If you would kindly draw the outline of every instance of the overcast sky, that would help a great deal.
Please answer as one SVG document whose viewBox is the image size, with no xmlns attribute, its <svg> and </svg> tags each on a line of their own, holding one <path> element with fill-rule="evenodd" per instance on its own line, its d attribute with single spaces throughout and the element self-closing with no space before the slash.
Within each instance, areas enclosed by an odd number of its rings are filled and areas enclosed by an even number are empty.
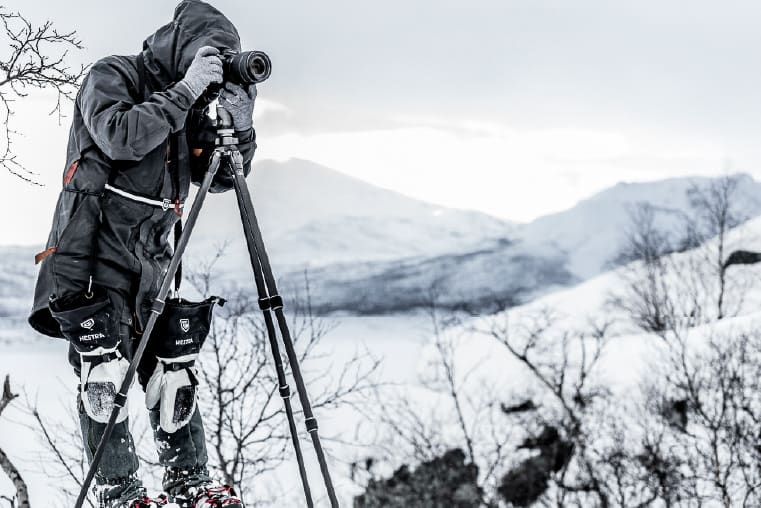
<svg viewBox="0 0 761 508">
<path fill-rule="evenodd" d="M 237 24 L 246 48 L 268 51 L 274 62 L 273 78 L 260 88 L 256 117 L 259 144 L 258 158 L 306 158 L 406 195 L 445 205 L 480 210 L 515 221 L 526 221 L 564 208 L 618 181 L 650 180 L 689 174 L 718 174 L 729 168 L 761 176 L 761 151 L 757 141 L 761 132 L 761 67 L 759 63 L 761 3 L 753 1 L 659 1 L 615 2 L 608 0 L 386 0 L 382 2 L 336 0 L 276 2 L 219 0 L 212 2 Z M 146 36 L 171 18 L 175 1 L 105 2 L 101 0 L 10 2 L 4 4 L 38 22 L 50 19 L 62 30 L 76 28 L 87 49 L 74 57 L 88 63 L 108 54 L 135 54 Z M 11 225 L 10 239 L 24 243 L 45 241 L 32 236 L 37 227 L 47 232 L 62 169 L 68 127 L 42 117 L 50 99 L 39 95 L 23 104 L 18 124 L 28 136 L 16 145 L 21 158 L 40 173 L 46 189 L 32 188 L 0 173 L 4 198 L 0 211 L 6 218 L 16 206 L 35 206 L 29 223 Z"/>
</svg>

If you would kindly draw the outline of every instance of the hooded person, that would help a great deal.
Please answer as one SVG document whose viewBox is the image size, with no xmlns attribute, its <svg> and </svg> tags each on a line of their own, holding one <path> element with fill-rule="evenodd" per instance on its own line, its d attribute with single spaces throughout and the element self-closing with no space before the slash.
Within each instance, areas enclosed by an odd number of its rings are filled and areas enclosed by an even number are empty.
<svg viewBox="0 0 761 508">
<path fill-rule="evenodd" d="M 177 7 L 172 20 L 146 39 L 139 55 L 106 57 L 93 64 L 76 97 L 61 190 L 46 248 L 34 259 L 40 266 L 29 324 L 41 333 L 69 340 L 69 360 L 80 379 L 79 412 L 85 450 L 90 458 L 98 445 L 119 384 L 146 320 L 173 252 L 167 237 L 182 214 L 191 182 L 198 184 L 208 165 L 216 134 L 213 123 L 207 114 L 210 101 L 209 89 L 219 89 L 223 79 L 222 52 L 240 52 L 240 38 L 234 25 L 218 10 L 199 0 L 183 0 Z M 195 403 L 187 419 L 169 430 L 161 427 L 161 403 L 148 408 L 161 463 L 165 469 L 163 483 L 170 499 L 185 507 L 208 506 L 243 507 L 230 488 L 214 483 L 208 473 L 203 423 Z M 124 409 L 96 472 L 96 491 L 102 508 L 144 508 L 166 504 L 166 498 L 149 500 L 137 476 L 138 462 Z M 255 84 L 246 88 L 227 82 L 219 93 L 219 101 L 232 115 L 246 176 L 256 147 L 252 119 L 256 91 Z M 138 368 L 138 379 L 145 390 L 157 368 L 156 354 L 146 354 Z M 220 168 L 209 191 L 223 192 L 233 188 L 229 168 Z M 154 336 L 150 343 L 161 343 L 162 337 Z"/>
</svg>

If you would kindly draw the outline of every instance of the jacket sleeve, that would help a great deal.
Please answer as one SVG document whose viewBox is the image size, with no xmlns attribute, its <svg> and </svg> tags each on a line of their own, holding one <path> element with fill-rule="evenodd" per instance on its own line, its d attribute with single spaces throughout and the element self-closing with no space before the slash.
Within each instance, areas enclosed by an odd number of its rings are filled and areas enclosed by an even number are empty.
<svg viewBox="0 0 761 508">
<path fill-rule="evenodd" d="M 193 183 L 199 185 L 207 168 L 212 153 L 215 147 L 216 129 L 211 119 L 205 114 L 191 120 L 191 125 L 195 126 L 188 138 L 190 143 L 191 154 L 193 149 L 202 149 L 200 156 L 191 156 L 191 170 Z M 249 176 L 251 169 L 251 164 L 256 148 L 256 134 L 253 128 L 246 131 L 236 131 L 236 136 L 239 141 L 238 148 L 243 158 L 244 168 L 244 175 Z M 210 193 L 219 193 L 231 190 L 234 186 L 229 167 L 220 167 L 212 181 Z"/>
<path fill-rule="evenodd" d="M 194 101 L 191 90 L 180 82 L 166 91 L 153 93 L 143 102 L 137 105 L 129 92 L 131 85 L 125 71 L 120 70 L 114 61 L 104 59 L 93 65 L 77 96 L 77 100 L 85 125 L 94 141 L 107 157 L 113 160 L 123 160 L 138 161 L 166 140 L 169 134 L 178 130 L 184 125 L 187 114 Z"/>
</svg>

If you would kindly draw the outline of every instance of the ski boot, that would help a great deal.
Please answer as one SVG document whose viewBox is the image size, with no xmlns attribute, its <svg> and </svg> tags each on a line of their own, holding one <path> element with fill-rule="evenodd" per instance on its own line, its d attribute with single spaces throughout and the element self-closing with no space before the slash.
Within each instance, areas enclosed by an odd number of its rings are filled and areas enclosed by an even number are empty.
<svg viewBox="0 0 761 508">
<path fill-rule="evenodd" d="M 172 501 L 182 508 L 244 508 L 243 503 L 232 488 L 215 482 L 212 482 L 187 488 L 182 494 L 175 497 Z"/>
<path fill-rule="evenodd" d="M 157 508 L 162 507 L 168 504 L 168 498 L 163 494 L 155 498 L 148 497 L 145 489 L 140 485 L 139 481 L 134 481 L 130 484 L 122 485 L 100 485 L 96 486 L 95 491 L 98 503 L 98 508 Z"/>
<path fill-rule="evenodd" d="M 126 506 L 129 508 L 157 508 L 168 504 L 168 498 L 163 494 L 156 498 L 151 498 L 144 496 L 140 498 L 131 500 Z"/>
</svg>

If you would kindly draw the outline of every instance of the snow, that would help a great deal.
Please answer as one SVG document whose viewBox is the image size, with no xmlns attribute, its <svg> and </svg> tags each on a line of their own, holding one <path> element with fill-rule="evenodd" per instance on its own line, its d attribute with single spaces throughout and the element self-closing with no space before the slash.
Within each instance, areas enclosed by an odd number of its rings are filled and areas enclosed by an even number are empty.
<svg viewBox="0 0 761 508">
<path fill-rule="evenodd" d="M 609 317 L 624 320 L 623 316 L 616 314 L 609 304 L 610 296 L 619 289 L 625 267 L 621 267 L 593 277 L 573 287 L 558 290 L 511 311 L 515 314 L 525 314 L 534 313 L 543 308 L 549 308 L 566 318 L 571 325 L 582 326 L 589 316 L 605 314 Z M 727 252 L 740 248 L 752 251 L 761 251 L 761 217 L 757 217 L 730 231 L 726 238 Z M 761 302 L 761 287 L 757 284 L 747 292 L 741 314 L 752 314 Z M 758 278 L 758 269 L 756 265 L 730 267 L 727 274 L 751 280 Z M 678 261 L 694 255 L 694 250 L 671 255 L 670 258 Z M 705 245 L 710 246 L 716 240 L 709 240 Z"/>
</svg>

